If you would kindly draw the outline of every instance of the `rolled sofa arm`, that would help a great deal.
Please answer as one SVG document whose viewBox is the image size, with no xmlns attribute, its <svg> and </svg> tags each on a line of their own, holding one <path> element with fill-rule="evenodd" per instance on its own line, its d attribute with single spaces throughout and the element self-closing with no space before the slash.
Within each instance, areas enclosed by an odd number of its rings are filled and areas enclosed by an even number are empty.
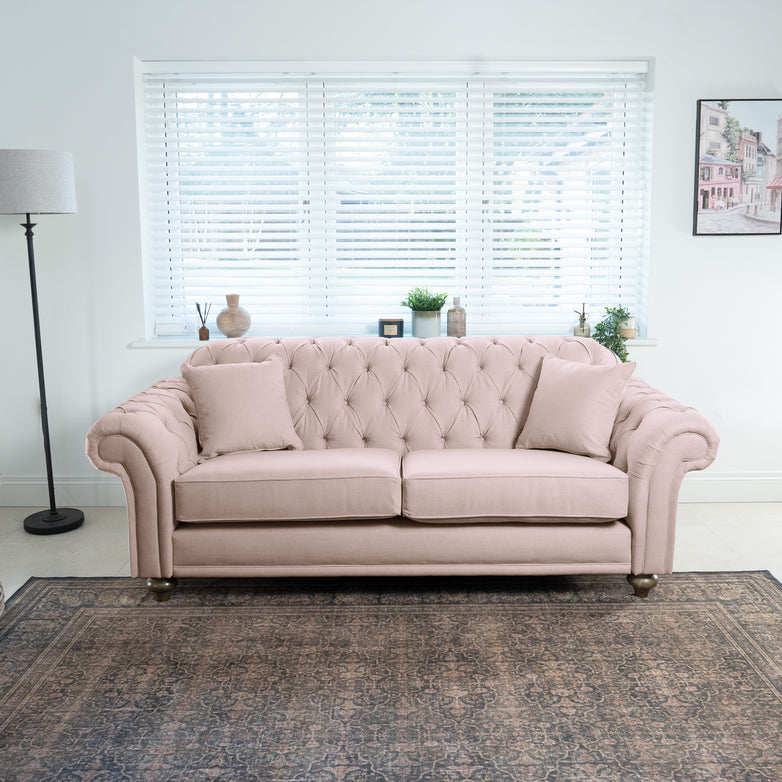
<svg viewBox="0 0 782 782">
<path fill-rule="evenodd" d="M 633 534 L 631 567 L 634 574 L 672 573 L 678 497 L 682 479 L 688 471 L 706 469 L 716 458 L 719 439 L 713 427 L 699 412 L 651 387 L 641 379 L 632 378 L 623 396 L 611 438 L 611 450 L 614 455 L 613 464 L 627 473 L 629 478 L 629 510 L 627 520 Z"/>
<path fill-rule="evenodd" d="M 133 576 L 167 578 L 172 576 L 173 490 L 172 483 L 176 477 L 197 463 L 197 444 L 194 407 L 187 382 L 181 378 L 169 378 L 152 386 L 100 418 L 89 430 L 86 440 L 86 454 L 96 469 L 120 476 L 125 492 L 128 506 L 131 572 Z"/>
</svg>

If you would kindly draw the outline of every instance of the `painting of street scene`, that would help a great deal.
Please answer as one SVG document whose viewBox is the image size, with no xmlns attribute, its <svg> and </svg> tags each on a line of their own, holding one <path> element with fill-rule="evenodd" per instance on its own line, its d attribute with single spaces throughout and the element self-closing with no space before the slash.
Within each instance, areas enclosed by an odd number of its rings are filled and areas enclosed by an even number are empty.
<svg viewBox="0 0 782 782">
<path fill-rule="evenodd" d="M 782 234 L 782 99 L 754 100 L 698 100 L 698 108 L 694 219 L 694 235 Z"/>
</svg>

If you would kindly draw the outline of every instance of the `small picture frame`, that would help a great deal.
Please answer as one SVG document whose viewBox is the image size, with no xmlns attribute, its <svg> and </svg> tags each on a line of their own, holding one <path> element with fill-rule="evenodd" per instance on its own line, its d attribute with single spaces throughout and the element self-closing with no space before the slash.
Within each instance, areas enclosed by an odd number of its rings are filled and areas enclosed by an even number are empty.
<svg viewBox="0 0 782 782">
<path fill-rule="evenodd" d="M 693 235 L 782 235 L 782 99 L 734 99 L 704 100 L 697 101 L 695 181 Z"/>
</svg>

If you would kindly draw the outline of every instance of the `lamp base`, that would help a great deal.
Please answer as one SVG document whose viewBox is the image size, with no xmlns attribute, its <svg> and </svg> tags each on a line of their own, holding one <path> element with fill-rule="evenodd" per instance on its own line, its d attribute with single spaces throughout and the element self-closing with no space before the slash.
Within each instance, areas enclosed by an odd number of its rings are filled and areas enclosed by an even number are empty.
<svg viewBox="0 0 782 782">
<path fill-rule="evenodd" d="M 48 510 L 37 512 L 24 519 L 24 528 L 28 533 L 42 535 L 63 533 L 78 528 L 84 522 L 84 515 L 81 510 L 69 508 L 57 508 L 55 512 Z"/>
</svg>

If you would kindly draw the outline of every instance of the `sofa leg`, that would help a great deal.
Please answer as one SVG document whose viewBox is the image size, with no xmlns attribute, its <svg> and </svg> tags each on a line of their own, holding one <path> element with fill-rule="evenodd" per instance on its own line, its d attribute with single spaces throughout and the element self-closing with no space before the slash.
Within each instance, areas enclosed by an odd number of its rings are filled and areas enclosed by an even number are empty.
<svg viewBox="0 0 782 782">
<path fill-rule="evenodd" d="M 165 602 L 169 600 L 177 581 L 175 578 L 166 579 L 160 578 L 147 578 L 147 588 L 154 596 L 156 601 L 161 602 Z"/>
<path fill-rule="evenodd" d="M 635 596 L 639 598 L 647 598 L 651 589 L 657 585 L 659 580 L 656 574 L 641 575 L 629 574 L 626 579 L 634 589 Z"/>
</svg>

